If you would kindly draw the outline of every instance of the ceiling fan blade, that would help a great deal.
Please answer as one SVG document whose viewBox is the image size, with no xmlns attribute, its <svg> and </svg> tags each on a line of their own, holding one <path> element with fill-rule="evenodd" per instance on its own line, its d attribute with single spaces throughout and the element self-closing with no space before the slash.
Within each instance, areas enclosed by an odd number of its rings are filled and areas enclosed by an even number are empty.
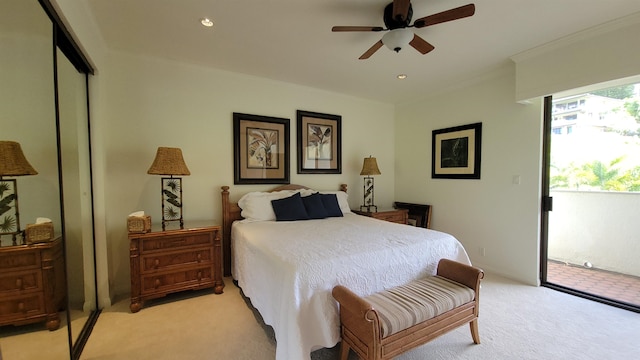
<svg viewBox="0 0 640 360">
<path fill-rule="evenodd" d="M 396 21 L 402 22 L 406 20 L 407 19 L 408 11 L 409 13 L 410 0 L 394 0 L 393 3 L 393 19 L 398 20 Z"/>
<path fill-rule="evenodd" d="M 414 34 L 414 35 L 413 39 L 408 43 L 423 55 L 435 49 L 435 47 L 417 35 Z"/>
<path fill-rule="evenodd" d="M 418 19 L 414 23 L 414 27 L 420 28 L 454 20 L 474 15 L 475 11 L 475 4 L 470 4 L 445 11 Z"/>
<path fill-rule="evenodd" d="M 360 60 L 367 59 L 379 49 L 383 46 L 382 40 L 380 40 L 377 42 L 363 54 L 359 57 Z"/>
<path fill-rule="evenodd" d="M 377 26 L 378 27 L 370 26 L 336 26 L 332 27 L 332 32 L 339 32 L 360 31 L 372 31 L 377 32 L 382 31 L 385 29 L 384 28 Z"/>
</svg>

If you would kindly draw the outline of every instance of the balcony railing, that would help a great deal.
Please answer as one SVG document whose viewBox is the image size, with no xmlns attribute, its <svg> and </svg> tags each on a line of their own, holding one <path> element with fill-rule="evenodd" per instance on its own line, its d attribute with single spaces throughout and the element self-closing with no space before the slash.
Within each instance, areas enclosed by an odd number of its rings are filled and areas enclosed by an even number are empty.
<svg viewBox="0 0 640 360">
<path fill-rule="evenodd" d="M 569 264 L 610 271 L 633 276 L 640 277 L 640 261 L 636 261 L 640 255 L 640 228 L 637 224 L 640 207 L 640 193 L 624 192 L 584 191 L 552 190 L 549 195 L 553 197 L 553 210 L 549 214 L 549 236 L 548 259 Z"/>
</svg>

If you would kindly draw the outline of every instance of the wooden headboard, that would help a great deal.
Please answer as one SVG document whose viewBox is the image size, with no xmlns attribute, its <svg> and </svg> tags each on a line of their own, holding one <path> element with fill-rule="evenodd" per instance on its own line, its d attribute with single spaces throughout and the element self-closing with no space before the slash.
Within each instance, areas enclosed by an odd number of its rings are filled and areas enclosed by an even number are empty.
<svg viewBox="0 0 640 360">
<path fill-rule="evenodd" d="M 222 228 L 222 234 L 223 238 L 222 245 L 224 276 L 231 276 L 231 227 L 234 221 L 243 219 L 241 215 L 241 209 L 237 203 L 233 203 L 229 201 L 229 186 L 221 186 L 222 210 L 223 215 Z M 284 185 L 280 186 L 268 191 L 271 192 L 286 190 L 310 189 L 304 185 L 290 184 Z M 340 191 L 347 192 L 347 184 L 340 184 Z"/>
</svg>

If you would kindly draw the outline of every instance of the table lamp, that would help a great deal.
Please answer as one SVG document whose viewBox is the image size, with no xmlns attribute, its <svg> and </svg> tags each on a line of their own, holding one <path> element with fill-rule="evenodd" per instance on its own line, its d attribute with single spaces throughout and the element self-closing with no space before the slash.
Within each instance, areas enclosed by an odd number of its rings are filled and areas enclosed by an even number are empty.
<svg viewBox="0 0 640 360">
<path fill-rule="evenodd" d="M 16 240 L 16 236 L 21 233 L 20 225 L 18 199 L 17 183 L 15 179 L 5 179 L 2 177 L 9 176 L 15 177 L 17 176 L 36 175 L 38 173 L 30 164 L 25 157 L 18 142 L 10 141 L 0 141 L 0 235 L 12 235 L 13 246 L 17 244 Z"/>
<path fill-rule="evenodd" d="M 378 167 L 377 162 L 375 157 L 368 156 L 370 157 L 364 159 L 363 166 L 360 175 L 364 175 L 364 205 L 360 206 L 361 211 L 373 212 L 377 212 L 377 207 L 374 203 L 374 179 L 371 175 L 380 175 L 381 173 Z"/>
<path fill-rule="evenodd" d="M 155 175 L 169 175 L 169 177 L 161 177 L 161 184 L 162 214 L 162 230 L 165 231 L 167 223 L 173 221 L 179 221 L 180 229 L 184 229 L 183 215 L 182 192 L 181 177 L 172 177 L 175 175 L 190 175 L 190 172 L 185 163 L 180 148 L 160 147 L 157 150 L 156 156 L 152 164 L 147 173 Z"/>
</svg>

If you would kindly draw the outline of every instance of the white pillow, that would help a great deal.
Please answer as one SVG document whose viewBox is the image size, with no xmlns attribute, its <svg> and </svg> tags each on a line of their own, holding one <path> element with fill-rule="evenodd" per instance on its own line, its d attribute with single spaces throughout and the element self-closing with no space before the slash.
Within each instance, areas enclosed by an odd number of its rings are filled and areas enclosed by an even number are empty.
<svg viewBox="0 0 640 360">
<path fill-rule="evenodd" d="M 271 192 L 250 192 L 241 197 L 237 205 L 242 209 L 241 216 L 246 219 L 254 221 L 275 221 L 276 217 L 271 202 L 273 200 L 281 199 L 293 195 L 296 191 L 288 190 L 281 190 L 283 191 Z"/>
<path fill-rule="evenodd" d="M 294 191 L 299 192 L 300 192 L 301 196 L 303 197 L 311 195 L 318 192 L 318 191 L 311 189 L 299 189 Z"/>
<path fill-rule="evenodd" d="M 320 193 L 325 194 L 336 194 L 336 195 L 340 209 L 341 210 L 343 214 L 351 213 L 351 210 L 348 201 L 348 195 L 346 192 L 342 191 L 320 191 Z"/>
</svg>

